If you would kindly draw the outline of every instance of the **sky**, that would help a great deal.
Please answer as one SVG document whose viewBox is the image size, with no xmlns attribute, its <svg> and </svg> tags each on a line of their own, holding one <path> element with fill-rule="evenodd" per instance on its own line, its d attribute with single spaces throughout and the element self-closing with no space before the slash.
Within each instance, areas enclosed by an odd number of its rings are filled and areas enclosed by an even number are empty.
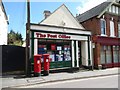
<svg viewBox="0 0 120 90">
<path fill-rule="evenodd" d="M 43 0 L 31 0 L 30 5 L 30 22 L 32 23 L 36 23 L 36 24 L 40 22 L 40 21 L 44 19 L 44 15 L 43 14 L 44 10 L 48 10 L 52 12 L 62 5 L 63 4 L 65 4 L 74 16 L 76 16 L 76 14 L 80 14 L 96 6 L 105 1 L 107 0 L 45 0 L 47 1 Z M 8 31 L 9 32 L 11 30 L 15 30 L 13 31 L 18 32 L 22 34 L 24 40 L 26 36 L 26 29 L 27 13 L 26 4 L 25 0 L 2 0 L 7 14 L 9 20 Z"/>
</svg>

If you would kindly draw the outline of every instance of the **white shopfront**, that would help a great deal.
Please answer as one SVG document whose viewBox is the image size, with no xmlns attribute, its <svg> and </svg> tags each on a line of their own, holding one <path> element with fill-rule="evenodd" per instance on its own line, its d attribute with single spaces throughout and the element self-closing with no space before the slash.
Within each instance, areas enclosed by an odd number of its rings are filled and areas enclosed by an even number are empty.
<svg viewBox="0 0 120 90">
<path fill-rule="evenodd" d="M 92 65 L 91 45 L 90 36 L 91 36 L 91 32 L 86 30 L 84 30 L 73 28 L 61 27 L 48 25 L 36 24 L 31 24 L 31 28 L 30 34 L 31 32 L 30 47 L 30 55 L 32 62 L 33 60 L 33 56 L 37 54 L 46 54 L 44 53 L 50 54 L 50 60 L 51 58 L 50 66 L 51 64 L 50 68 L 59 68 L 70 67 L 74 67 L 87 66 Z"/>
</svg>

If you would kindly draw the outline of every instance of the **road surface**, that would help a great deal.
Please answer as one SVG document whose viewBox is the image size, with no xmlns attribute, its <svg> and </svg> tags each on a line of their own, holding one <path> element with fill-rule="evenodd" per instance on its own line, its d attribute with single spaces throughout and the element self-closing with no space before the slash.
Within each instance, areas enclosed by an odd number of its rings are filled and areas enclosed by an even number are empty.
<svg viewBox="0 0 120 90">
<path fill-rule="evenodd" d="M 39 84 L 29 86 L 19 87 L 20 88 L 118 88 L 118 75 L 112 75 L 110 76 L 103 76 L 99 77 L 87 78 L 83 79 L 71 80 L 64 81 L 54 82 L 49 83 Z"/>
</svg>

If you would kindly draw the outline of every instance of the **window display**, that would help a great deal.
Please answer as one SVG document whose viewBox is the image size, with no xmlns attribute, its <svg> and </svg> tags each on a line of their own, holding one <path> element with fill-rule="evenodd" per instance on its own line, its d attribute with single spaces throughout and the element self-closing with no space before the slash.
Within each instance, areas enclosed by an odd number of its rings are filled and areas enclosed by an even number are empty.
<svg viewBox="0 0 120 90">
<path fill-rule="evenodd" d="M 55 61 L 55 54 L 51 54 L 50 57 L 50 61 L 53 62 Z"/>
<path fill-rule="evenodd" d="M 57 42 L 54 42 L 52 40 L 48 42 L 46 41 L 38 41 L 38 54 L 46 54 L 44 53 L 50 54 L 50 58 L 51 62 L 56 62 L 61 61 L 59 62 L 64 61 L 71 61 L 71 51 L 70 46 L 67 40 L 67 45 L 66 42 L 60 43 L 62 42 L 58 42 L 60 40 L 57 40 Z"/>
<path fill-rule="evenodd" d="M 64 57 L 65 61 L 70 61 L 71 60 L 70 49 L 70 45 L 64 45 Z"/>
<path fill-rule="evenodd" d="M 56 61 L 63 61 L 63 55 L 56 54 Z"/>
<path fill-rule="evenodd" d="M 56 45 L 55 44 L 51 44 L 51 50 L 56 50 Z"/>
<path fill-rule="evenodd" d="M 38 54 L 45 54 L 47 49 L 46 46 L 47 45 L 38 45 Z"/>
<path fill-rule="evenodd" d="M 59 54 L 62 54 L 62 51 L 59 51 Z"/>
<path fill-rule="evenodd" d="M 62 46 L 57 46 L 57 50 L 62 50 Z"/>
<path fill-rule="evenodd" d="M 70 61 L 71 60 L 70 51 L 64 51 L 64 57 L 65 61 Z"/>
</svg>

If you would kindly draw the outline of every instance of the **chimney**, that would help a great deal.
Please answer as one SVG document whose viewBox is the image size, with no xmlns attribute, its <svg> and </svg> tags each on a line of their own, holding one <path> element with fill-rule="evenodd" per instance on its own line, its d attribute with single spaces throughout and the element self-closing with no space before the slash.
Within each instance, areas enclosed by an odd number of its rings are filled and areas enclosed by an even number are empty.
<svg viewBox="0 0 120 90">
<path fill-rule="evenodd" d="M 45 10 L 43 14 L 44 14 L 45 18 L 46 18 L 51 15 L 51 12 L 47 10 Z"/>
</svg>

